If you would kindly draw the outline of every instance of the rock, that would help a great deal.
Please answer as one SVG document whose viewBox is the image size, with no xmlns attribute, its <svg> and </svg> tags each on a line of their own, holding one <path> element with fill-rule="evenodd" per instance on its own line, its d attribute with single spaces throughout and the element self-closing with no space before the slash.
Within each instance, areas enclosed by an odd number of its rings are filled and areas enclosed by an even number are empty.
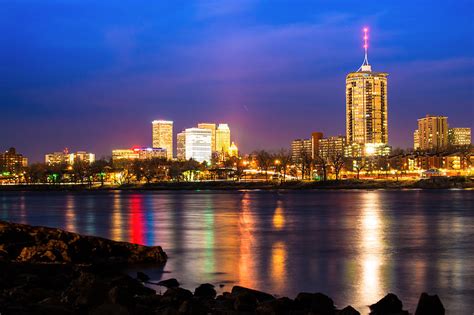
<svg viewBox="0 0 474 315">
<path fill-rule="evenodd" d="M 160 281 L 158 283 L 159 286 L 163 286 L 167 288 L 176 288 L 180 286 L 179 282 L 174 278 L 170 278 L 172 279 L 168 279 Z"/>
<path fill-rule="evenodd" d="M 425 292 L 421 294 L 415 313 L 415 315 L 443 315 L 445 314 L 445 310 L 443 305 L 441 301 L 438 296 L 439 295 L 429 295 Z"/>
<path fill-rule="evenodd" d="M 402 303 L 395 294 L 390 293 L 376 303 L 369 306 L 371 311 L 370 314 L 373 315 L 384 315 L 388 314 L 393 315 L 404 314 L 408 314 L 408 312 L 403 311 L 402 308 L 403 307 Z"/>
<path fill-rule="evenodd" d="M 130 313 L 126 307 L 116 304 L 103 304 L 88 312 L 92 315 L 126 315 L 130 314 Z"/>
<path fill-rule="evenodd" d="M 134 296 L 132 292 L 128 288 L 121 286 L 116 286 L 109 290 L 108 294 L 108 298 L 111 303 L 114 304 L 119 304 L 125 306 L 132 306 L 134 303 Z"/>
<path fill-rule="evenodd" d="M 196 297 L 207 298 L 211 299 L 215 298 L 215 297 L 217 293 L 215 289 L 214 290 L 214 285 L 207 283 L 205 284 L 201 284 L 199 287 L 195 289 L 194 296 Z"/>
<path fill-rule="evenodd" d="M 299 293 L 295 299 L 295 301 L 299 306 L 301 308 L 308 311 L 321 315 L 331 315 L 335 314 L 335 307 L 332 299 L 325 295 L 321 293 L 307 293 L 303 292 Z"/>
<path fill-rule="evenodd" d="M 150 277 L 144 273 L 139 271 L 137 273 L 137 279 L 142 282 L 146 282 L 150 280 Z"/>
<path fill-rule="evenodd" d="M 338 312 L 337 315 L 360 315 L 360 313 L 351 306 L 350 305 L 346 307 Z"/>
<path fill-rule="evenodd" d="M 253 294 L 248 291 L 241 291 L 241 292 L 237 294 L 234 303 L 234 309 L 237 311 L 241 312 L 245 312 L 246 311 L 251 312 L 255 311 L 258 302 L 257 298 Z"/>
<path fill-rule="evenodd" d="M 244 292 L 248 293 L 252 295 L 260 302 L 270 301 L 275 299 L 275 297 L 267 293 L 247 288 L 239 286 L 234 286 L 232 289 L 232 294 L 236 296 Z"/>
<path fill-rule="evenodd" d="M 282 297 L 284 298 L 279 298 L 274 300 L 261 303 L 257 308 L 256 311 L 259 314 L 289 314 L 293 310 L 295 306 L 295 302 L 287 297 Z"/>
<path fill-rule="evenodd" d="M 193 299 L 193 295 L 191 291 L 181 288 L 177 287 L 179 288 L 170 288 L 164 293 L 162 298 L 161 301 L 168 304 L 173 304 L 177 306 L 181 305 L 181 303 L 187 300 Z"/>
<path fill-rule="evenodd" d="M 204 314 L 208 314 L 210 311 L 204 304 L 198 301 L 194 300 L 190 300 L 184 301 L 180 306 L 178 310 L 179 314 L 199 315 Z"/>
</svg>

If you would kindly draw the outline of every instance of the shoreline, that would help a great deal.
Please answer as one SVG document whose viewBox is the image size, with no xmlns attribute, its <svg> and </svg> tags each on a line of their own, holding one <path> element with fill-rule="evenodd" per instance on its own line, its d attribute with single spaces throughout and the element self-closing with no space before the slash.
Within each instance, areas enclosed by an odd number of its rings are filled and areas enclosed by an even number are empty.
<svg viewBox="0 0 474 315">
<path fill-rule="evenodd" d="M 123 267 L 138 266 L 143 263 L 153 264 L 158 267 L 166 263 L 166 253 L 158 246 L 151 247 L 123 242 L 118 242 L 98 237 L 81 235 L 55 228 L 36 226 L 0 221 L 0 269 L 0 313 L 5 314 L 221 314 L 308 314 L 333 315 L 354 315 L 361 314 L 350 305 L 341 309 L 336 307 L 330 297 L 322 293 L 299 292 L 295 298 L 277 297 L 267 293 L 236 285 L 229 291 L 218 296 L 213 284 L 206 283 L 200 285 L 192 292 L 181 287 L 177 279 L 166 279 L 154 284 L 147 275 L 138 271 L 135 279 L 123 272 Z M 403 310 L 403 302 L 394 294 L 390 293 L 369 306 L 372 315 L 408 315 L 409 311 Z M 445 310 L 439 296 L 421 293 L 415 315 L 444 314 Z M 167 290 L 163 294 L 159 294 L 145 284 L 159 285 Z"/>
<path fill-rule="evenodd" d="M 117 190 L 122 191 L 150 191 L 181 190 L 185 191 L 194 190 L 239 191 L 237 190 L 359 190 L 376 189 L 399 190 L 422 189 L 432 190 L 441 189 L 474 189 L 474 179 L 462 177 L 454 177 L 448 178 L 442 177 L 417 180 L 402 180 L 398 181 L 392 180 L 332 180 L 323 182 L 319 181 L 298 181 L 276 182 L 271 181 L 261 182 L 210 181 L 202 182 L 165 182 L 145 184 L 102 185 L 98 184 L 91 186 L 87 184 L 34 184 L 0 185 L 0 191 L 113 191 Z"/>
</svg>

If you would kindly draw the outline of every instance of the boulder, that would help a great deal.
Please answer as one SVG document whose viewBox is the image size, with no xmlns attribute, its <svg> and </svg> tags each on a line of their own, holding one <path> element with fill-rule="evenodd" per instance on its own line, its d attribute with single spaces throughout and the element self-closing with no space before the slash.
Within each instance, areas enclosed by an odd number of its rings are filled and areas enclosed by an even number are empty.
<svg viewBox="0 0 474 315">
<path fill-rule="evenodd" d="M 293 310 L 295 306 L 295 302 L 292 300 L 286 297 L 282 297 L 271 301 L 264 302 L 260 304 L 259 305 L 256 310 L 257 314 L 289 314 Z"/>
<path fill-rule="evenodd" d="M 321 293 L 309 293 L 303 292 L 299 293 L 295 299 L 295 301 L 298 307 L 306 311 L 312 312 L 321 315 L 331 315 L 335 314 L 335 308 L 333 300 L 327 296 Z"/>
<path fill-rule="evenodd" d="M 252 312 L 256 309 L 258 302 L 257 298 L 251 293 L 247 291 L 243 291 L 237 294 L 234 303 L 234 309 L 239 312 Z"/>
<path fill-rule="evenodd" d="M 376 303 L 369 306 L 370 310 L 371 310 L 370 315 L 395 315 L 408 314 L 408 312 L 402 310 L 402 303 L 395 294 L 389 293 L 384 297 Z"/>
<path fill-rule="evenodd" d="M 360 313 L 351 306 L 350 305 L 346 307 L 338 312 L 337 311 L 337 315 L 360 315 Z"/>
<path fill-rule="evenodd" d="M 178 288 L 180 285 L 178 281 L 174 278 L 170 278 L 172 279 L 168 279 L 160 281 L 157 283 L 160 287 L 161 286 L 168 288 Z"/>
<path fill-rule="evenodd" d="M 214 290 L 214 285 L 207 283 L 201 285 L 195 289 L 194 294 L 195 297 L 212 299 L 215 298 L 215 297 L 217 293 L 215 289 Z"/>
<path fill-rule="evenodd" d="M 150 277 L 144 273 L 139 271 L 137 273 L 137 279 L 142 282 L 148 282 L 150 279 Z"/>
<path fill-rule="evenodd" d="M 262 302 L 274 300 L 276 298 L 275 297 L 267 293 L 256 290 L 243 287 L 239 286 L 234 286 L 232 289 L 232 295 L 237 296 L 244 292 L 248 293 L 252 295 L 256 298 L 258 302 Z"/>
<path fill-rule="evenodd" d="M 445 310 L 443 305 L 441 301 L 438 296 L 439 295 L 429 295 L 425 292 L 421 294 L 415 313 L 415 315 L 443 315 L 445 314 Z"/>
</svg>

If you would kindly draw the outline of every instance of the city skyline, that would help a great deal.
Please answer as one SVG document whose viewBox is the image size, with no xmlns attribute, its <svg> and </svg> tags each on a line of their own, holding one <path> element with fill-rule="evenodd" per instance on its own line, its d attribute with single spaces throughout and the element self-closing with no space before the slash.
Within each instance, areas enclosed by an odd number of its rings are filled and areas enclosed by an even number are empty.
<svg viewBox="0 0 474 315">
<path fill-rule="evenodd" d="M 3 22 L 14 31 L 3 39 L 6 44 L 1 52 L 2 68 L 8 77 L 0 97 L 7 119 L 0 128 L 2 149 L 13 146 L 33 162 L 42 160 L 44 153 L 68 147 L 95 153 L 97 157 L 109 155 L 113 148 L 150 144 L 151 140 L 148 122 L 153 119 L 169 119 L 175 121 L 173 140 L 178 132 L 198 121 L 225 121 L 233 127 L 233 136 L 242 151 L 247 153 L 259 148 L 275 150 L 316 130 L 329 135 L 345 134 L 344 80 L 346 73 L 356 71 L 363 54 L 359 29 L 367 25 L 371 30 L 371 65 L 390 74 L 389 110 L 390 146 L 406 148 L 411 147 L 417 119 L 427 114 L 448 116 L 453 126 L 473 128 L 472 109 L 473 99 L 473 46 L 469 36 L 469 16 L 455 14 L 468 9 L 468 1 L 429 9 L 429 14 L 423 15 L 423 4 L 412 5 L 403 18 L 389 8 L 382 12 L 376 3 L 369 2 L 363 14 L 340 11 L 328 4 L 324 8 L 314 2 L 303 5 L 313 16 L 303 13 L 301 9 L 282 3 L 269 12 L 275 22 L 271 21 L 262 13 L 266 5 L 245 1 L 240 4 L 202 7 L 196 4 L 185 8 L 185 25 L 196 27 L 192 35 L 204 35 L 195 41 L 180 32 L 177 23 L 167 23 L 171 28 L 170 35 L 161 38 L 148 26 L 138 27 L 137 14 L 151 23 L 152 17 L 141 10 L 128 13 L 125 24 L 111 25 L 110 16 L 99 14 L 97 6 L 92 6 L 73 20 L 98 13 L 99 17 L 84 33 L 85 38 L 74 36 L 79 30 L 64 25 L 70 40 L 52 29 L 54 23 L 64 23 L 60 4 L 50 4 L 47 11 L 31 4 L 33 8 L 39 9 L 39 19 L 24 26 L 30 33 L 15 27 L 16 20 L 7 15 Z M 23 6 L 11 3 L 4 12 L 21 17 Z M 48 30 L 48 38 L 37 36 L 36 23 Z M 167 68 L 157 60 L 156 51 L 164 59 L 173 57 Z M 105 3 L 104 6 L 119 10 L 120 4 Z M 451 22 L 438 26 L 436 16 Z M 418 17 L 425 23 L 411 22 L 410 17 Z M 150 12 L 155 12 L 162 7 L 149 6 Z M 169 51 L 175 43 L 183 49 Z M 105 53 L 115 61 L 108 65 Z M 204 70 L 214 75 L 196 75 Z M 107 43 L 99 42 L 94 36 L 106 39 Z M 54 47 L 55 39 L 61 40 L 61 45 Z M 288 9 L 295 14 L 295 18 L 289 18 Z M 73 63 L 71 58 L 75 53 L 79 58 Z M 197 61 L 202 61 L 202 69 L 197 68 Z M 430 31 L 420 30 L 421 23 Z M 242 24 L 237 23 L 237 18 L 244 18 Z M 141 70 L 152 65 L 150 72 Z M 180 19 L 179 13 L 169 19 Z M 208 42 L 217 45 L 207 48 Z M 91 48 L 84 41 L 90 42 Z"/>
</svg>

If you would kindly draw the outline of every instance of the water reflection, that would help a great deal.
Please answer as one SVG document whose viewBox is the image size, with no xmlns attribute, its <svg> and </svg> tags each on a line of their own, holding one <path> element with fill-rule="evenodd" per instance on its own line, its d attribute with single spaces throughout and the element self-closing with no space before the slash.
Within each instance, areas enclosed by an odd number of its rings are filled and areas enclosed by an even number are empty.
<svg viewBox="0 0 474 315">
<path fill-rule="evenodd" d="M 226 284 L 223 290 L 230 290 L 232 285 L 237 284 L 292 297 L 301 291 L 323 292 L 334 297 L 338 306 L 353 305 L 365 314 L 367 305 L 373 303 L 390 291 L 399 294 L 407 308 L 413 311 L 421 291 L 439 294 L 450 314 L 460 314 L 467 309 L 473 309 L 472 288 L 474 281 L 474 194 L 470 192 L 430 191 L 272 192 L 247 191 L 243 192 L 120 192 L 81 194 L 69 193 L 48 195 L 31 193 L 0 193 L 0 214 L 3 219 L 40 225 L 56 226 L 69 230 L 148 245 L 161 245 L 170 256 L 164 270 L 152 266 L 146 272 L 155 280 L 173 277 L 178 278 L 185 288 L 192 289 L 201 283 Z"/>
<path fill-rule="evenodd" d="M 381 278 L 381 270 L 385 260 L 384 251 L 385 249 L 383 229 L 381 215 L 382 210 L 380 206 L 380 194 L 376 192 L 366 192 L 362 198 L 361 210 L 360 249 L 360 261 L 362 270 L 360 282 L 360 290 L 358 300 L 363 301 L 367 301 L 367 304 L 377 301 L 380 297 L 384 295 Z"/>
</svg>

